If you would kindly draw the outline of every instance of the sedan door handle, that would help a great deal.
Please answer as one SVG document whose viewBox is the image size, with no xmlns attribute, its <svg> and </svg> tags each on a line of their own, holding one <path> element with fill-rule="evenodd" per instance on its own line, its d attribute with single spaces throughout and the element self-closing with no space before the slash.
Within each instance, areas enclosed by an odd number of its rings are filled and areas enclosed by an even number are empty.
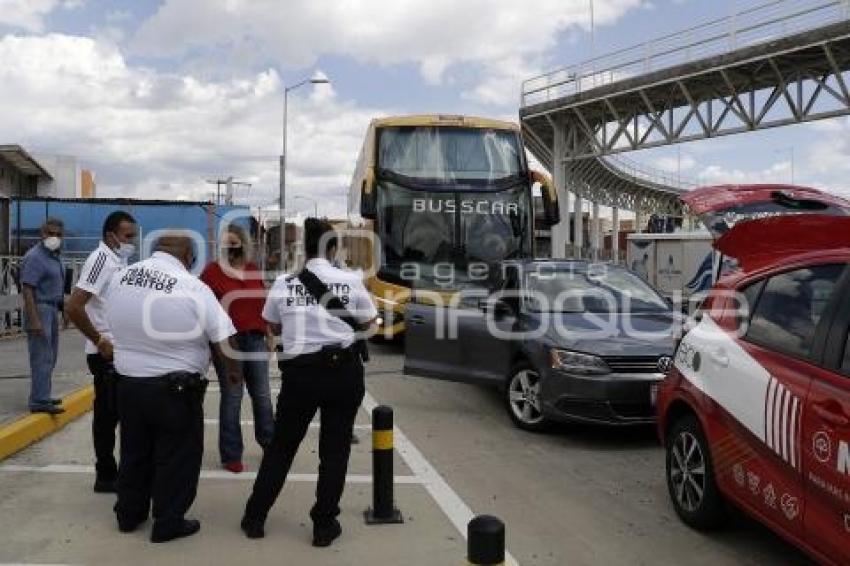
<svg viewBox="0 0 850 566">
<path fill-rule="evenodd" d="M 836 427 L 848 427 L 850 424 L 850 419 L 839 410 L 837 411 L 831 409 L 823 405 L 817 404 L 813 404 L 812 407 L 813 411 L 824 421 Z"/>
<path fill-rule="evenodd" d="M 410 323 L 416 325 L 421 325 L 425 323 L 425 318 L 422 316 L 414 316 L 410 318 Z"/>
</svg>

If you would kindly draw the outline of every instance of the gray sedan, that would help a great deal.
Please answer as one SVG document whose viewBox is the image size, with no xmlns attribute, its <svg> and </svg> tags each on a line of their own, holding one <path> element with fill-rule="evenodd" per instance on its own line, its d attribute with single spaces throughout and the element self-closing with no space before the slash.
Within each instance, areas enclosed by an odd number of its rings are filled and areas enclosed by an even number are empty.
<svg viewBox="0 0 850 566">
<path fill-rule="evenodd" d="M 654 397 L 657 385 L 671 365 L 680 320 L 669 303 L 637 275 L 618 266 L 577 261 L 533 261 L 510 261 L 502 264 L 497 291 L 469 290 L 458 293 L 418 292 L 407 306 L 405 373 L 424 377 L 497 386 L 503 392 L 506 409 L 516 425 L 526 430 L 540 430 L 553 421 L 578 421 L 622 425 L 654 422 Z"/>
</svg>

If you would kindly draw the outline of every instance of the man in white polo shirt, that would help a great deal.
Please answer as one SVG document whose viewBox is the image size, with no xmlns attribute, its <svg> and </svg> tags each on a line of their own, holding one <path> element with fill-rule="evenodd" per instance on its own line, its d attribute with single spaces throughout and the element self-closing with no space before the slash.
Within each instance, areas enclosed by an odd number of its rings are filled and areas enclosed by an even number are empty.
<svg viewBox="0 0 850 566">
<path fill-rule="evenodd" d="M 146 520 L 152 499 L 154 523 L 151 538 L 152 542 L 163 542 L 197 533 L 201 523 L 184 517 L 196 497 L 203 448 L 203 400 L 210 357 L 210 345 L 226 363 L 228 379 L 235 384 L 242 382 L 239 367 L 230 356 L 229 337 L 235 334 L 235 328 L 210 289 L 188 271 L 196 263 L 192 239 L 183 231 L 172 231 L 160 238 L 151 257 L 116 273 L 106 298 L 106 317 L 114 338 L 114 362 L 118 377 L 118 404 L 121 421 L 121 450 L 116 511 L 119 530 L 130 533 Z"/>
<path fill-rule="evenodd" d="M 115 393 L 112 338 L 104 315 L 104 297 L 113 274 L 126 265 L 128 260 L 135 252 L 134 242 L 137 235 L 137 227 L 134 218 L 126 212 L 119 210 L 108 215 L 103 225 L 102 240 L 86 260 L 72 294 L 66 305 L 67 316 L 87 338 L 85 349 L 89 369 L 93 376 L 95 394 L 93 410 L 92 432 L 96 461 L 96 478 L 93 491 L 100 493 L 114 492 L 118 468 L 114 457 L 115 435 L 118 419 Z"/>
</svg>

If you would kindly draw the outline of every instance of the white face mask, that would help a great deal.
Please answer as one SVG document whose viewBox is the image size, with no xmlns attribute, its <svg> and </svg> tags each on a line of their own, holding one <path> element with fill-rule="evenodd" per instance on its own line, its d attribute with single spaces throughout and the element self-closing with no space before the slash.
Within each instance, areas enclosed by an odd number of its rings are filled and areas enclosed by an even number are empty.
<svg viewBox="0 0 850 566">
<path fill-rule="evenodd" d="M 128 243 L 119 243 L 119 246 L 116 252 L 118 256 L 125 260 L 129 259 L 135 252 L 136 249 L 134 244 Z"/>
<path fill-rule="evenodd" d="M 57 251 L 61 247 L 62 239 L 58 237 L 54 236 L 46 237 L 43 241 L 44 245 L 48 250 L 53 251 Z"/>
</svg>

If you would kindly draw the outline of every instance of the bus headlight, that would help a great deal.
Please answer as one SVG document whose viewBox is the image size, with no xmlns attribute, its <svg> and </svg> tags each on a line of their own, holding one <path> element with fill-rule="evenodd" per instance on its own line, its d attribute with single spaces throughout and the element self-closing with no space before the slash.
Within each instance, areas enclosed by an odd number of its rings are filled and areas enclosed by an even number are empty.
<svg viewBox="0 0 850 566">
<path fill-rule="evenodd" d="M 611 369 L 602 358 L 595 356 L 577 352 L 552 348 L 550 351 L 551 368 L 561 370 L 570 373 L 586 375 L 602 375 L 610 373 Z"/>
</svg>

